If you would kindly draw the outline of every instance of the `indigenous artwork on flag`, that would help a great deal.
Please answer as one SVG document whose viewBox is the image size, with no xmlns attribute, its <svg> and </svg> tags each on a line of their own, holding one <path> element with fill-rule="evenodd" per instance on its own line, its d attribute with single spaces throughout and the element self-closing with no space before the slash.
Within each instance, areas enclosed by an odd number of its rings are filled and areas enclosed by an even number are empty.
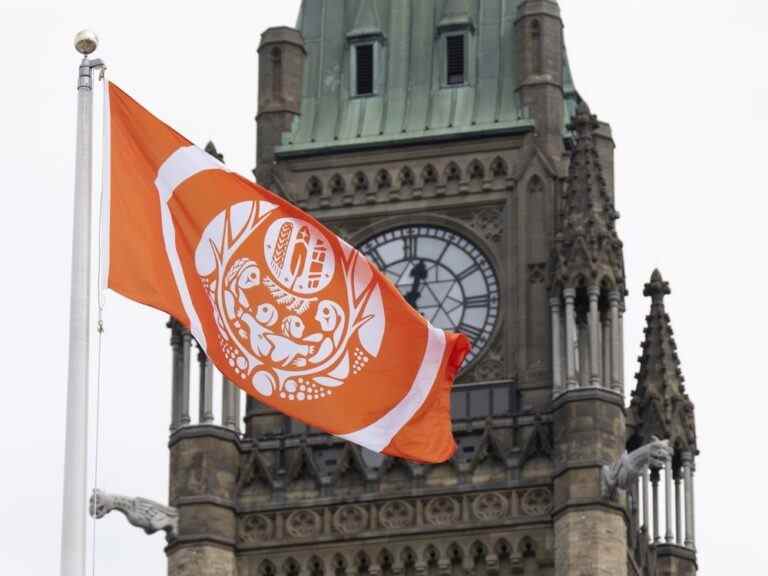
<svg viewBox="0 0 768 576">
<path fill-rule="evenodd" d="M 318 400 L 331 396 L 350 376 L 363 372 L 370 358 L 378 358 L 386 325 L 384 308 L 378 282 L 367 260 L 358 252 L 343 244 L 342 258 L 337 262 L 328 237 L 314 225 L 305 220 L 275 216 L 276 205 L 266 201 L 247 201 L 235 204 L 220 213 L 206 226 L 195 252 L 195 266 L 207 293 L 218 328 L 217 340 L 231 368 L 264 397 L 277 395 L 282 399 L 299 402 Z"/>
<path fill-rule="evenodd" d="M 467 337 L 434 327 L 405 300 L 396 286 L 367 258 L 287 200 L 229 171 L 226 166 L 149 113 L 113 84 L 109 84 L 108 194 L 103 221 L 108 223 L 107 287 L 129 298 L 167 312 L 188 329 L 211 361 L 228 380 L 264 404 L 314 427 L 379 452 L 425 462 L 445 461 L 455 450 L 450 417 L 450 389 L 470 346 Z"/>
</svg>

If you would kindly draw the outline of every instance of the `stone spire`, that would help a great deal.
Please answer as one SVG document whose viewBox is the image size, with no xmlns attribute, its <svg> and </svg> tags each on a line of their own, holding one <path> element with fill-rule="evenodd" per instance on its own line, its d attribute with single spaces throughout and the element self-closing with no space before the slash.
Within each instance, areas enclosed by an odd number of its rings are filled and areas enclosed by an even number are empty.
<svg viewBox="0 0 768 576">
<path fill-rule="evenodd" d="M 575 287 L 581 284 L 608 287 L 619 290 L 623 298 L 625 291 L 625 281 L 622 243 L 617 234 L 615 223 L 619 216 L 607 187 L 593 134 L 598 127 L 598 120 L 590 111 L 583 99 L 578 105 L 568 129 L 573 132 L 575 141 L 571 151 L 568 181 L 561 199 L 558 230 L 555 238 L 553 270 L 553 288 Z"/>
<path fill-rule="evenodd" d="M 669 438 L 672 446 L 679 450 L 690 450 L 693 454 L 697 454 L 694 414 L 694 407 L 686 392 L 670 318 L 665 309 L 664 297 L 670 293 L 669 284 L 664 281 L 659 270 L 654 270 L 649 283 L 644 286 L 644 295 L 651 298 L 651 310 L 647 317 L 639 371 L 636 375 L 637 385 L 633 392 L 629 412 L 629 426 L 634 428 L 633 443 L 645 444 L 654 436 L 664 439 Z"/>
</svg>

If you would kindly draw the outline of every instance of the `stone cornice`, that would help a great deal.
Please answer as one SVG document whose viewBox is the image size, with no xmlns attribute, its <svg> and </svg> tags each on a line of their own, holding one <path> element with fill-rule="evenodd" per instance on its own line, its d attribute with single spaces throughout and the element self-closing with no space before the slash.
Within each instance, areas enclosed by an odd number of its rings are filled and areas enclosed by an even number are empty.
<svg viewBox="0 0 768 576">
<path fill-rule="evenodd" d="M 168 447 L 172 448 L 181 441 L 198 438 L 213 438 L 232 443 L 236 445 L 239 450 L 241 441 L 240 436 L 236 431 L 221 426 L 213 425 L 188 425 L 176 429 L 171 435 L 169 440 Z"/>
</svg>

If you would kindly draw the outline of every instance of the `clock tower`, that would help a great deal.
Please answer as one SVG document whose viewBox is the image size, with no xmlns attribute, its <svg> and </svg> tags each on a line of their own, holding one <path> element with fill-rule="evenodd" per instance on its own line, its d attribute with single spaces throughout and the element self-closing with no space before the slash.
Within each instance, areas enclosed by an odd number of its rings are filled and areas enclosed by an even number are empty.
<svg viewBox="0 0 768 576">
<path fill-rule="evenodd" d="M 652 386 L 642 382 L 627 424 L 623 327 L 625 287 L 622 245 L 616 230 L 612 139 L 610 126 L 597 120 L 575 90 L 566 53 L 559 5 L 553 0 L 304 0 L 295 28 L 270 28 L 262 34 L 259 52 L 256 179 L 308 212 L 359 249 L 391 279 L 408 302 L 437 327 L 465 333 L 473 343 L 452 395 L 452 412 L 458 451 L 451 461 L 434 466 L 382 457 L 294 422 L 249 398 L 245 407 L 245 431 L 241 434 L 231 416 L 235 400 L 224 394 L 230 420 L 226 432 L 214 426 L 176 426 L 171 439 L 171 504 L 181 507 L 180 535 L 167 548 L 172 576 L 219 574 L 247 576 L 546 575 L 694 574 L 693 474 L 696 451 L 691 404 L 679 381 L 671 384 L 687 409 L 671 414 L 648 398 Z M 624 462 L 623 450 L 643 447 L 660 429 L 675 453 L 669 464 L 616 484 L 609 473 Z M 672 368 L 656 357 L 671 349 L 662 332 L 647 351 L 647 377 Z"/>
</svg>

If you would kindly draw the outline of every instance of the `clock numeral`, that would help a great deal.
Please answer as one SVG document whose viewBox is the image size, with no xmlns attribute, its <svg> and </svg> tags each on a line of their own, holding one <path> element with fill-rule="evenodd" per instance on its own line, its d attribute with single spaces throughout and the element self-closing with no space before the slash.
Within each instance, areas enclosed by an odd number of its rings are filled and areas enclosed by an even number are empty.
<svg viewBox="0 0 768 576">
<path fill-rule="evenodd" d="M 469 340 L 475 341 L 479 339 L 483 333 L 483 329 L 479 328 L 469 325 L 462 323 L 457 327 L 457 331 L 465 335 L 471 339 Z"/>
<path fill-rule="evenodd" d="M 479 264 L 475 263 L 457 275 L 457 280 L 462 281 L 476 272 L 481 268 Z"/>
<path fill-rule="evenodd" d="M 418 245 L 418 237 L 416 236 L 407 235 L 403 237 L 403 246 L 404 258 L 408 260 L 416 258 Z"/>
<path fill-rule="evenodd" d="M 490 304 L 490 295 L 481 295 L 469 297 L 464 300 L 464 304 L 465 308 L 487 308 Z"/>
</svg>

